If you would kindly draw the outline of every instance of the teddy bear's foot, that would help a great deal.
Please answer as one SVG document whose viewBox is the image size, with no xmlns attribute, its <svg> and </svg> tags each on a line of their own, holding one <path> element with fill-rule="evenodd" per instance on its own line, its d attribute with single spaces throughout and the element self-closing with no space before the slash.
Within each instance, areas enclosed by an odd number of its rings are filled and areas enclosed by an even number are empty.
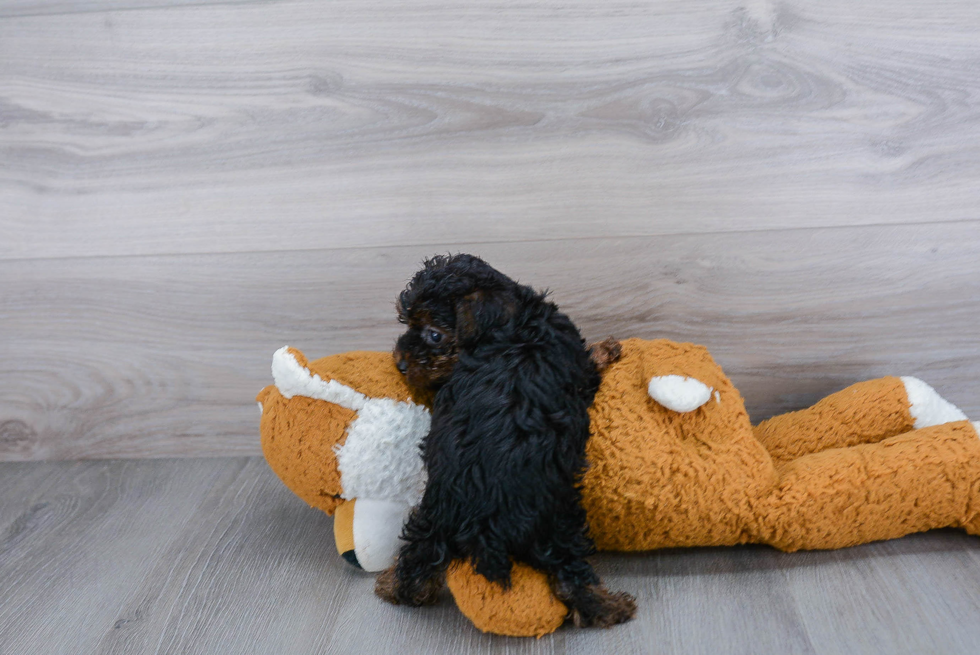
<svg viewBox="0 0 980 655">
<path fill-rule="evenodd" d="M 392 567 L 381 572 L 376 579 L 375 594 L 384 601 L 397 605 L 406 605 L 415 607 L 436 604 L 439 600 L 439 596 L 444 584 L 444 579 L 440 577 L 429 578 L 415 583 L 407 587 L 399 583 L 396 568 Z"/>
<path fill-rule="evenodd" d="M 567 597 L 559 597 L 570 609 L 569 615 L 575 625 L 580 628 L 593 627 L 608 628 L 627 621 L 634 617 L 636 610 L 635 597 L 625 592 L 612 592 L 601 585 L 589 585 Z"/>
<path fill-rule="evenodd" d="M 914 421 L 914 427 L 918 429 L 967 419 L 966 415 L 954 405 L 940 396 L 931 386 L 915 377 L 904 376 L 900 378 L 904 384 L 909 404 L 909 411 Z"/>
</svg>

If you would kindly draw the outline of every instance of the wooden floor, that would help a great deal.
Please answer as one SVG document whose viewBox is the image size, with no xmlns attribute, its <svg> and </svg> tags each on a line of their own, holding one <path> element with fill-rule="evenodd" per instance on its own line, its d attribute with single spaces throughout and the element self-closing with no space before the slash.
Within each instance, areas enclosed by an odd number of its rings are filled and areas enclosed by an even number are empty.
<svg viewBox="0 0 980 655">
<path fill-rule="evenodd" d="M 940 531 L 840 551 L 785 554 L 764 547 L 670 550 L 638 555 L 600 555 L 596 568 L 611 586 L 636 594 L 640 609 L 634 622 L 606 631 L 566 628 L 539 640 L 484 636 L 465 621 L 448 598 L 435 608 L 411 609 L 387 606 L 372 595 L 373 578 L 346 565 L 333 548 L 331 519 L 292 496 L 260 458 L 5 463 L 0 466 L 0 654 L 151 653 L 321 653 L 361 655 L 379 653 L 606 653 L 751 654 L 976 653 L 980 635 L 980 550 L 976 538 L 954 531 Z"/>
</svg>

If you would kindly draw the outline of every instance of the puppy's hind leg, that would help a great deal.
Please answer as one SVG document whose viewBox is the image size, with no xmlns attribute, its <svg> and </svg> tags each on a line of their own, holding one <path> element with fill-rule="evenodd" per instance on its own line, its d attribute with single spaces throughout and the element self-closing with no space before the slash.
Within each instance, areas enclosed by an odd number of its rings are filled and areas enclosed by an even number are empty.
<svg viewBox="0 0 980 655">
<path fill-rule="evenodd" d="M 548 572 L 552 593 L 569 608 L 569 615 L 577 627 L 609 627 L 632 619 L 636 611 L 635 598 L 626 592 L 612 592 L 603 585 L 592 567 L 584 557 L 593 551 L 590 541 L 583 538 L 579 544 L 549 544 L 547 561 L 528 562 L 534 566 Z M 562 558 L 555 561 L 553 555 Z"/>
<path fill-rule="evenodd" d="M 389 603 L 416 606 L 435 604 L 445 583 L 446 570 L 450 559 L 447 544 L 436 537 L 421 511 L 417 510 L 411 514 L 402 536 L 408 539 L 407 543 L 401 548 L 395 566 L 379 574 L 376 580 L 375 594 Z"/>
<path fill-rule="evenodd" d="M 428 559 L 411 553 L 406 555 L 404 549 L 394 566 L 378 574 L 374 587 L 374 593 L 379 598 L 394 605 L 407 605 L 411 607 L 419 607 L 423 605 L 435 605 L 439 600 L 439 594 L 446 582 L 446 567 L 432 565 Z"/>
<path fill-rule="evenodd" d="M 607 628 L 632 619 L 636 611 L 635 598 L 626 592 L 612 592 L 602 585 L 589 564 L 582 559 L 578 562 L 563 566 L 549 578 L 552 590 L 556 597 L 569 608 L 569 616 L 577 627 L 598 627 Z"/>
</svg>

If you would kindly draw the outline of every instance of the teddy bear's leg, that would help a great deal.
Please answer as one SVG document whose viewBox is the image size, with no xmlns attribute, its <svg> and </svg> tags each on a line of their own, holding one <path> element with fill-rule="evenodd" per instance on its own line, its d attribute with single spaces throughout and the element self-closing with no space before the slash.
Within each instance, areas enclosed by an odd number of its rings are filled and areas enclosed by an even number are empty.
<svg viewBox="0 0 980 655">
<path fill-rule="evenodd" d="M 781 463 L 778 467 L 780 482 L 770 497 L 762 501 L 758 509 L 762 525 L 760 541 L 784 550 L 839 548 L 941 527 L 961 527 L 980 535 L 980 436 L 975 425 L 966 420 L 915 430 L 874 443 L 827 450 Z"/>
<path fill-rule="evenodd" d="M 461 612 L 482 631 L 511 636 L 532 636 L 539 637 L 552 632 L 562 625 L 568 613 L 567 607 L 558 600 L 552 592 L 546 574 L 525 564 L 514 562 L 511 573 L 511 585 L 507 587 L 491 582 L 475 571 L 471 563 L 464 561 L 457 561 L 448 569 L 447 584 Z"/>
<path fill-rule="evenodd" d="M 767 449 L 776 463 L 830 448 L 837 448 L 875 442 L 919 428 L 967 419 L 963 413 L 945 400 L 927 384 L 913 377 L 886 377 L 855 384 L 828 396 L 809 408 L 777 416 L 762 422 L 754 428 L 755 436 Z"/>
</svg>

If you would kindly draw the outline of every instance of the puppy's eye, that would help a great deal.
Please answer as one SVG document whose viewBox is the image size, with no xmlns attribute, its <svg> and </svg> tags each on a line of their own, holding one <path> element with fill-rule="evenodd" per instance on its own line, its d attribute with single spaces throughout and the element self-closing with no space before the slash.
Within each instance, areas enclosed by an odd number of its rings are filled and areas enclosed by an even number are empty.
<svg viewBox="0 0 980 655">
<path fill-rule="evenodd" d="M 444 334 L 436 330 L 432 329 L 425 329 L 423 332 L 423 337 L 424 341 L 430 345 L 437 345 L 441 343 L 444 338 Z"/>
</svg>

